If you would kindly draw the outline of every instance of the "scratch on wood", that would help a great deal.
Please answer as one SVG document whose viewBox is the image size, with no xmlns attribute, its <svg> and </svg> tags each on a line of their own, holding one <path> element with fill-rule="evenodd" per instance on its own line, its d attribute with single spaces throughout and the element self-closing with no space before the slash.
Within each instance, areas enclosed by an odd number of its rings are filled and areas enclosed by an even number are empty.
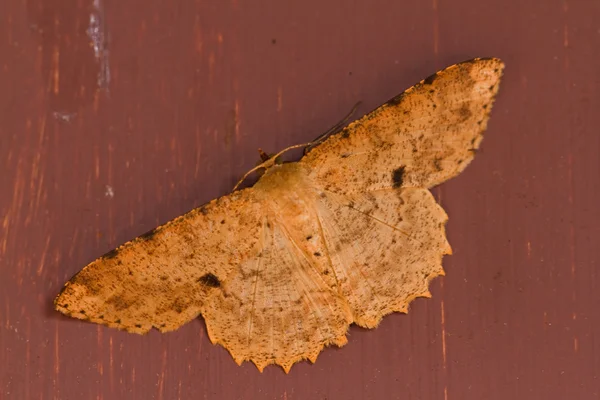
<svg viewBox="0 0 600 400">
<path fill-rule="evenodd" d="M 433 51 L 434 55 L 437 55 L 439 51 L 439 21 L 438 4 L 438 0 L 432 0 L 433 22 Z"/>
<path fill-rule="evenodd" d="M 59 380 L 60 368 L 59 345 L 59 331 L 58 324 L 55 325 L 54 346 L 54 376 L 53 383 L 55 398 L 57 398 L 58 390 L 56 386 Z"/>
<path fill-rule="evenodd" d="M 47 256 L 50 242 L 50 236 L 46 237 L 46 242 L 41 256 L 39 265 L 36 271 L 36 273 L 38 277 L 42 274 L 45 264 L 46 256 Z"/>
<path fill-rule="evenodd" d="M 97 84 L 100 89 L 108 90 L 110 79 L 108 36 L 104 8 L 104 4 L 103 0 L 94 0 L 93 5 L 93 9 L 90 15 L 88 28 L 86 32 L 92 43 L 95 57 L 99 67 L 99 70 L 97 78 Z"/>
<path fill-rule="evenodd" d="M 111 394 L 114 390 L 114 350 L 113 339 L 111 335 L 109 338 L 109 370 L 110 386 Z"/>
<path fill-rule="evenodd" d="M 98 353 L 102 355 L 103 341 L 103 331 L 99 325 L 98 327 L 97 332 L 97 337 Z M 102 377 L 104 372 L 102 358 L 101 356 L 97 364 L 97 370 L 100 376 Z"/>
<path fill-rule="evenodd" d="M 53 94 L 56 95 L 59 93 L 60 74 L 59 70 L 60 60 L 60 55 L 58 45 L 55 45 L 53 49 L 52 56 L 52 66 L 50 72 L 52 75 L 51 83 L 52 81 L 52 87 L 51 89 Z"/>
<path fill-rule="evenodd" d="M 161 361 L 161 372 L 158 383 L 158 399 L 161 400 L 163 399 L 164 390 L 165 370 L 166 372 L 167 351 L 168 350 L 164 349 L 162 354 Z"/>
</svg>

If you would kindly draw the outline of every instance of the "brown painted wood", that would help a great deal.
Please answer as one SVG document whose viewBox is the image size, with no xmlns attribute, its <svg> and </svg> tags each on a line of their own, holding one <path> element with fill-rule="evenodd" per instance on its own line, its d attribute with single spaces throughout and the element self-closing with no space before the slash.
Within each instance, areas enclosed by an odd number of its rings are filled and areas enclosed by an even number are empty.
<svg viewBox="0 0 600 400">
<path fill-rule="evenodd" d="M 107 1 L 0 1 L 0 399 L 363 399 L 592 399 L 600 397 L 599 299 L 600 145 L 600 4 L 590 1 L 537 2 L 468 0 L 419 2 L 275 1 Z M 250 364 L 237 367 L 224 349 L 210 344 L 202 321 L 193 322 L 173 334 L 138 336 L 65 318 L 52 310 L 51 301 L 64 282 L 85 264 L 119 244 L 229 190 L 239 176 L 258 161 L 258 146 L 269 152 L 314 138 L 339 120 L 361 99 L 361 115 L 438 69 L 475 56 L 501 56 L 508 66 L 481 153 L 463 175 L 435 190 L 449 214 L 448 234 L 455 254 L 445 259 L 447 277 L 434 281 L 431 300 L 417 299 L 408 315 L 389 315 L 374 332 L 352 327 L 347 347 L 326 350 L 314 365 L 302 362 L 287 375 L 274 366 L 261 374 Z"/>
</svg>

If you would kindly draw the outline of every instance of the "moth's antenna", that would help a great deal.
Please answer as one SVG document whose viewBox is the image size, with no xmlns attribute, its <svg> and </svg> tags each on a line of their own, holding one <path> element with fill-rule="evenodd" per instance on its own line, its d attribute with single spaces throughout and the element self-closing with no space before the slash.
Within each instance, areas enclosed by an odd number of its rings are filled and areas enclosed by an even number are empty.
<svg viewBox="0 0 600 400">
<path fill-rule="evenodd" d="M 318 145 L 330 136 L 338 131 L 345 126 L 348 121 L 356 111 L 361 103 L 360 101 L 355 104 L 351 110 L 343 119 L 313 141 L 307 143 L 291 146 L 281 151 L 250 170 L 242 177 L 234 187 L 232 191 L 236 191 L 239 186 L 249 175 L 259 169 L 263 168 L 267 169 L 271 167 L 279 156 L 288 151 L 294 149 L 304 147 L 304 154 L 307 154 L 310 150 Z M 262 160 L 266 154 L 260 149 L 259 150 Z"/>
<path fill-rule="evenodd" d="M 244 180 L 253 172 L 261 168 L 269 169 L 274 163 L 276 159 L 284 153 L 290 150 L 303 147 L 309 146 L 312 142 L 308 142 L 303 144 L 295 145 L 289 147 L 281 151 L 267 160 L 248 171 L 238 182 L 234 187 L 232 191 L 235 191 Z"/>
<path fill-rule="evenodd" d="M 353 116 L 357 109 L 361 105 L 361 101 L 358 101 L 353 107 L 349 113 L 340 121 L 321 135 L 314 140 L 306 147 L 304 151 L 304 156 L 311 150 L 325 140 L 330 136 L 336 133 L 342 129 L 347 123 L 349 119 Z"/>
</svg>

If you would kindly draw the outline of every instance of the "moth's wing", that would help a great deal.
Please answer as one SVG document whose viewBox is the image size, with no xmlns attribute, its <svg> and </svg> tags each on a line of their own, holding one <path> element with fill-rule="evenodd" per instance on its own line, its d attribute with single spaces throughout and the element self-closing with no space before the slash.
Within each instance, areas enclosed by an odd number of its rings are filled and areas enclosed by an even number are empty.
<svg viewBox="0 0 600 400">
<path fill-rule="evenodd" d="M 429 190 L 421 188 L 404 188 L 400 189 L 386 189 L 370 192 L 343 194 L 323 190 L 316 206 L 321 226 L 322 251 L 326 256 L 336 277 L 341 294 L 346 298 L 352 310 L 354 322 L 364 327 L 374 328 L 384 315 L 394 312 L 407 312 L 409 303 L 416 297 L 429 297 L 428 285 L 430 280 L 443 274 L 442 261 L 443 254 L 450 254 L 451 250 L 445 235 L 446 213 L 436 202 Z"/>
<path fill-rule="evenodd" d="M 89 264 L 69 281 L 55 300 L 55 308 L 59 311 L 73 317 L 137 333 L 144 333 L 154 327 L 162 331 L 171 331 L 198 316 L 208 296 L 219 288 L 223 279 L 229 274 L 240 259 L 256 251 L 259 224 L 262 207 L 253 197 L 250 188 L 213 201 L 127 243 Z"/>
<path fill-rule="evenodd" d="M 341 346 L 347 342 L 346 333 L 352 318 L 347 302 L 339 293 L 336 283 L 325 257 L 318 253 L 318 221 L 310 216 L 315 214 L 309 205 L 304 204 L 301 194 L 296 201 L 287 201 L 299 192 L 288 189 L 285 194 L 270 193 L 274 204 L 279 201 L 281 207 L 270 205 L 260 224 L 258 255 L 237 265 L 235 270 L 223 283 L 222 290 L 214 292 L 202 311 L 211 341 L 226 347 L 238 364 L 250 360 L 262 371 L 268 364 L 279 364 L 287 373 L 293 364 L 306 358 L 314 362 L 324 346 L 333 344 Z"/>
<path fill-rule="evenodd" d="M 332 136 L 309 152 L 301 161 L 313 169 L 312 178 L 332 190 L 355 191 L 375 190 L 393 187 L 432 187 L 459 174 L 472 159 L 483 137 L 494 98 L 497 92 L 504 65 L 499 59 L 476 59 L 451 66 L 431 76 L 347 127 L 340 133 Z"/>
</svg>

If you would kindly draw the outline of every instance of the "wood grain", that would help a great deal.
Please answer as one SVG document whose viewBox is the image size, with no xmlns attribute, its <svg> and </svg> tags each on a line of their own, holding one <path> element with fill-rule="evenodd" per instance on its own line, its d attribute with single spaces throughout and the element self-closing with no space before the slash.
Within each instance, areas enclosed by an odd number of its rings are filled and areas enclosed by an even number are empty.
<svg viewBox="0 0 600 400">
<path fill-rule="evenodd" d="M 245 399 L 249 398 L 286 399 L 507 399 L 592 399 L 600 396 L 599 303 L 597 242 L 600 235 L 600 150 L 599 5 L 592 2 L 483 2 L 472 0 L 420 2 L 260 2 L 141 2 L 0 1 L 0 387 L 0 399 Z M 451 218 L 446 229 L 455 254 L 444 261 L 447 277 L 432 284 L 433 299 L 415 301 L 409 315 L 391 315 L 374 332 L 352 327 L 347 347 L 323 351 L 317 364 L 301 363 L 288 375 L 273 367 L 261 374 L 251 365 L 236 366 L 223 348 L 210 345 L 202 322 L 192 323 L 175 332 L 141 337 L 69 319 L 52 311 L 52 299 L 64 281 L 93 259 L 118 245 L 229 190 L 258 159 L 257 147 L 269 152 L 316 137 L 344 116 L 361 99 L 363 114 L 443 66 L 482 55 L 500 57 L 508 66 L 481 151 L 465 173 L 434 191 Z"/>
</svg>

